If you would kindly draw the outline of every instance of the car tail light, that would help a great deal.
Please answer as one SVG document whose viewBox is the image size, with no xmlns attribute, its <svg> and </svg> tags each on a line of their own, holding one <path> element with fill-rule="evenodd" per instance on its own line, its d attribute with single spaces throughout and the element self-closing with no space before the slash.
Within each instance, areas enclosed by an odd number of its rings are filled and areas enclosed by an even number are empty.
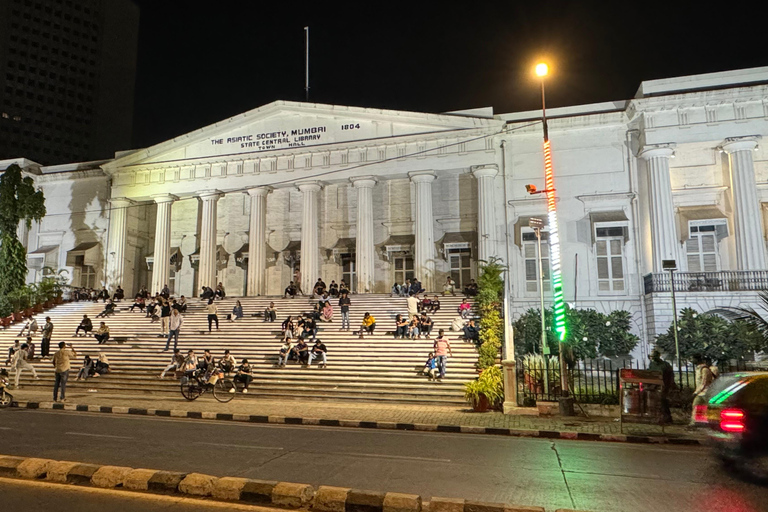
<svg viewBox="0 0 768 512">
<path fill-rule="evenodd" d="M 720 427 L 724 432 L 735 433 L 740 433 L 744 432 L 746 428 L 744 423 L 745 417 L 745 413 L 739 409 L 723 409 L 720 414 L 721 421 L 720 423 Z"/>
<path fill-rule="evenodd" d="M 707 405 L 696 405 L 695 408 L 695 415 L 694 413 L 695 422 L 700 423 L 707 423 Z"/>
</svg>

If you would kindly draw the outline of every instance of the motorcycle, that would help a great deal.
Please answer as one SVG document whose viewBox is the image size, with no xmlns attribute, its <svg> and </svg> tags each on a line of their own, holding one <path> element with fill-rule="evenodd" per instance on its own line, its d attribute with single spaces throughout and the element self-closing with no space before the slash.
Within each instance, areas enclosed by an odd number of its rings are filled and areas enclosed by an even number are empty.
<svg viewBox="0 0 768 512">
<path fill-rule="evenodd" d="M 0 408 L 9 407 L 13 402 L 13 397 L 7 390 L 10 385 L 10 378 L 8 372 L 4 367 L 0 371 Z"/>
</svg>

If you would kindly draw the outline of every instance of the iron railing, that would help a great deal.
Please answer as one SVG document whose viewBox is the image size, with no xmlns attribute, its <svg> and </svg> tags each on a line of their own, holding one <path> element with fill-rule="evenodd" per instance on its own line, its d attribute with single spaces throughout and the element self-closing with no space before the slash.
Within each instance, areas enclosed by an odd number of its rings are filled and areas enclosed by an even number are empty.
<svg viewBox="0 0 768 512">
<path fill-rule="evenodd" d="M 709 272 L 674 272 L 674 286 L 675 292 L 723 292 L 768 290 L 768 271 L 731 271 Z M 644 286 L 645 294 L 660 292 L 671 292 L 671 282 L 670 273 L 655 273 L 644 276 Z"/>
</svg>

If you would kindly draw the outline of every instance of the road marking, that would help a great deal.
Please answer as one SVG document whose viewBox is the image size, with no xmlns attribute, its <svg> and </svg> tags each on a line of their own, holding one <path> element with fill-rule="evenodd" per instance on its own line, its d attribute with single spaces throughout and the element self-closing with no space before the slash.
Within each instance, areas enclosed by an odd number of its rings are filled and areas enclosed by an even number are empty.
<svg viewBox="0 0 768 512">
<path fill-rule="evenodd" d="M 8 427 L 0 427 L 0 430 L 15 430 L 15 429 Z"/>
<path fill-rule="evenodd" d="M 284 447 L 275 447 L 261 446 L 247 445 L 233 444 L 221 443 L 199 442 L 194 442 L 193 444 L 199 445 L 216 446 L 221 447 L 244 448 L 250 449 L 273 450 L 284 450 Z"/>
<path fill-rule="evenodd" d="M 450 463 L 451 459 L 444 459 L 423 457 L 390 455 L 365 453 L 349 452 L 329 452 L 309 452 L 312 453 L 317 453 L 331 455 L 366 457 L 401 460 L 410 460 L 432 462 Z"/>
<path fill-rule="evenodd" d="M 66 432 L 65 435 L 75 435 L 79 436 L 98 437 L 108 438 L 115 439 L 121 439 L 130 440 L 134 439 L 133 437 L 121 436 L 110 435 L 102 434 L 82 433 L 76 432 Z"/>
</svg>

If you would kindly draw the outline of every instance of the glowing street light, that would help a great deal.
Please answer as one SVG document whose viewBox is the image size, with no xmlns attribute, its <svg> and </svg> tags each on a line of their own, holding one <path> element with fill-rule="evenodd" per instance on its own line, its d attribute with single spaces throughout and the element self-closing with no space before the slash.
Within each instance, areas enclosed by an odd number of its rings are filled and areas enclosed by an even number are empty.
<svg viewBox="0 0 768 512">
<path fill-rule="evenodd" d="M 535 70 L 536 74 L 541 77 L 546 76 L 548 73 L 548 65 L 545 63 L 540 63 L 536 65 Z"/>
</svg>

